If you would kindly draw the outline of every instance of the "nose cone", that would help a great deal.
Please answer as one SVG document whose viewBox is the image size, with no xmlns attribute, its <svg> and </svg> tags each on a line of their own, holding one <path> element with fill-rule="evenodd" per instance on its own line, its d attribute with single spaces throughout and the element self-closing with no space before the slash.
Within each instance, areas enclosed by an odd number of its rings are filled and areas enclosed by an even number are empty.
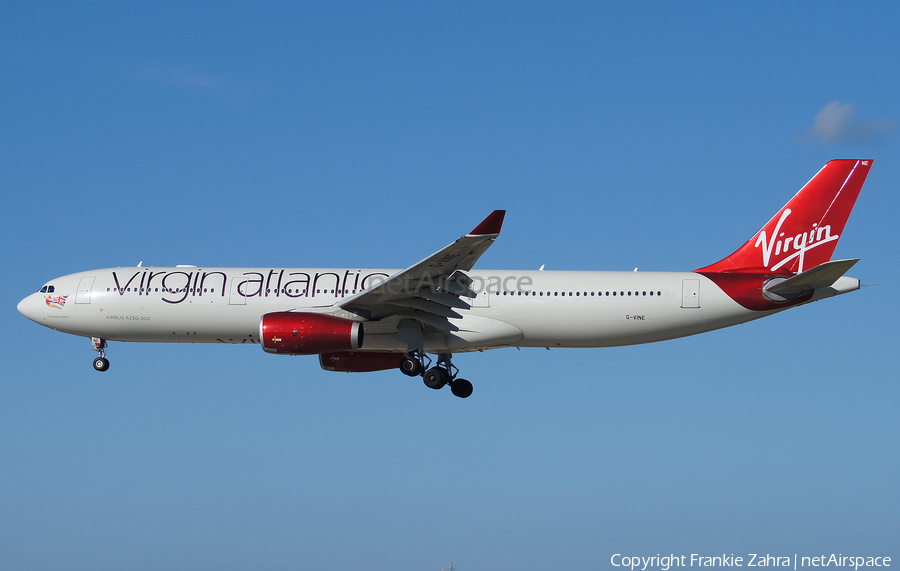
<svg viewBox="0 0 900 571">
<path fill-rule="evenodd" d="M 31 320 L 40 323 L 41 319 L 41 307 L 46 305 L 43 298 L 40 294 L 31 294 L 18 303 L 17 308 L 20 313 Z"/>
</svg>

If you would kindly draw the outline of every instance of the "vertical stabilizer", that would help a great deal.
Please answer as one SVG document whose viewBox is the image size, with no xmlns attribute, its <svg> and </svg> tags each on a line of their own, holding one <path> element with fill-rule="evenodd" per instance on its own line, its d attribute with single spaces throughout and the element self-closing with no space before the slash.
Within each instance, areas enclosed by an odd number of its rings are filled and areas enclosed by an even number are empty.
<svg viewBox="0 0 900 571">
<path fill-rule="evenodd" d="M 727 272 L 800 273 L 830 260 L 848 218 L 872 164 L 872 160 L 852 159 L 830 161 L 783 207 L 748 241 L 733 254 L 716 263 L 698 270 L 698 272 Z"/>
</svg>

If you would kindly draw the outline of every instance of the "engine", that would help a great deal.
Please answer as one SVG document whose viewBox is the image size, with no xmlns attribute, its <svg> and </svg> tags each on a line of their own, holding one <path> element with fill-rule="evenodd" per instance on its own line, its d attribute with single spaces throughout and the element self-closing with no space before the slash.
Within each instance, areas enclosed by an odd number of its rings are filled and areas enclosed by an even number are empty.
<svg viewBox="0 0 900 571">
<path fill-rule="evenodd" d="M 323 369 L 338 372 L 369 372 L 383 370 L 396 369 L 405 355 L 404 353 L 349 352 L 334 352 L 320 354 L 320 364 Z"/>
<path fill-rule="evenodd" d="M 288 312 L 277 312 L 263 315 L 260 324 L 260 337 L 264 351 L 272 353 L 294 355 L 307 355 L 361 349 L 363 341 L 363 330 L 362 323 L 323 314 Z"/>
</svg>

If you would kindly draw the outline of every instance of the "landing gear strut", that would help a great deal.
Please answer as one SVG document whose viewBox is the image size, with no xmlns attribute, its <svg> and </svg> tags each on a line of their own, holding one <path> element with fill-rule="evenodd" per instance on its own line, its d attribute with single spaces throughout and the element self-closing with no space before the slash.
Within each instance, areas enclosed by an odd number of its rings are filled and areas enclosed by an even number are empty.
<svg viewBox="0 0 900 571">
<path fill-rule="evenodd" d="M 467 398 L 473 393 L 473 385 L 467 380 L 458 378 L 458 370 L 451 362 L 452 353 L 442 353 L 438 355 L 437 365 L 427 369 L 422 359 L 423 355 L 411 353 L 404 358 L 400 366 L 401 371 L 410 376 L 422 375 L 424 384 L 428 387 L 435 390 L 441 389 L 446 385 L 450 385 L 452 394 L 460 398 Z"/>
<path fill-rule="evenodd" d="M 102 372 L 108 370 L 110 365 L 109 360 L 105 358 L 107 344 L 105 340 L 94 337 L 92 338 L 93 350 L 99 353 L 98 357 L 94 359 L 93 366 L 96 370 Z"/>
</svg>

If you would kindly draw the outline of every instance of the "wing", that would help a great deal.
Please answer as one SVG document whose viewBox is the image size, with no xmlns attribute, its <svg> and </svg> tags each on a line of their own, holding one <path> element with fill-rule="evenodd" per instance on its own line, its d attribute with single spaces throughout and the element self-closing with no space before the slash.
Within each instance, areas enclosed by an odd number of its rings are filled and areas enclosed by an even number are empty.
<svg viewBox="0 0 900 571">
<path fill-rule="evenodd" d="M 477 294 L 470 289 L 471 280 L 466 273 L 489 247 L 500 232 L 506 210 L 495 210 L 473 230 L 446 247 L 418 263 L 391 276 L 382 282 L 342 301 L 339 306 L 362 314 L 373 320 L 394 316 L 416 320 L 425 325 L 446 331 L 457 331 L 458 327 L 449 320 L 462 318 L 454 309 L 467 309 L 471 306 L 461 298 L 475 298 Z"/>
</svg>

